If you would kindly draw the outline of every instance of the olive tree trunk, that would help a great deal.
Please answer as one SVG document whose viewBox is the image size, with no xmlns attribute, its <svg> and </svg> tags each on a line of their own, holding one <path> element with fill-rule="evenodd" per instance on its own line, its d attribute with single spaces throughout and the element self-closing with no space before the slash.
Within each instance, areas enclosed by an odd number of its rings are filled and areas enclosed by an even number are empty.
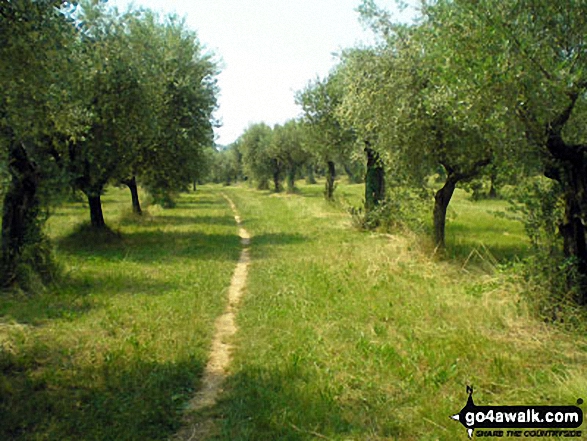
<svg viewBox="0 0 587 441">
<path fill-rule="evenodd" d="M 138 215 L 142 215 L 142 210 L 141 206 L 138 192 L 138 188 L 135 175 L 131 178 L 122 182 L 130 189 L 132 203 L 133 213 Z M 195 190 L 195 180 L 194 182 L 194 192 Z"/>
<path fill-rule="evenodd" d="M 307 167 L 306 179 L 306 183 L 312 185 L 317 183 L 314 172 L 314 165 L 312 164 L 308 164 Z"/>
<path fill-rule="evenodd" d="M 106 226 L 104 219 L 102 208 L 100 192 L 94 192 L 90 193 L 85 193 L 87 197 L 89 205 L 91 226 L 94 228 L 99 229 L 105 228 Z"/>
<path fill-rule="evenodd" d="M 335 177 L 336 176 L 335 163 L 332 161 L 327 161 L 327 171 L 326 175 L 325 194 L 325 198 L 330 201 L 333 200 L 334 189 Z"/>
<path fill-rule="evenodd" d="M 563 130 L 571 116 L 577 101 L 580 96 L 579 91 L 569 95 L 570 103 L 561 113 L 561 114 L 547 125 L 546 133 L 547 137 L 546 146 L 552 158 L 552 163 L 545 172 L 546 176 L 561 183 L 564 190 L 564 196 L 565 208 L 563 222 L 558 227 L 563 240 L 563 250 L 566 257 L 572 259 L 576 274 L 570 279 L 570 283 L 578 285 L 579 296 L 578 301 L 583 304 L 587 304 L 587 253 L 585 224 L 587 220 L 587 145 L 576 145 L 568 144 L 563 138 Z"/>
<path fill-rule="evenodd" d="M 367 157 L 367 168 L 365 178 L 365 211 L 368 212 L 378 205 L 383 201 L 385 194 L 385 173 L 378 153 L 367 145 L 364 150 Z"/>
<path fill-rule="evenodd" d="M 297 171 L 296 167 L 294 166 L 290 166 L 287 171 L 287 189 L 288 193 L 294 193 L 295 191 L 295 179 Z"/>
<path fill-rule="evenodd" d="M 445 161 L 441 162 L 441 164 L 447 172 L 447 177 L 442 188 L 436 192 L 433 214 L 434 239 L 436 247 L 440 249 L 444 249 L 446 244 L 445 241 L 445 233 L 447 209 L 456 187 L 459 182 L 465 182 L 470 180 L 479 175 L 481 169 L 491 163 L 492 158 L 491 154 L 486 158 L 482 159 L 467 166 L 458 171 L 456 166 L 452 166 Z"/>
<path fill-rule="evenodd" d="M 9 171 L 12 178 L 4 198 L 2 217 L 1 248 L 0 287 L 8 287 L 18 283 L 18 266 L 22 263 L 23 251 L 27 249 L 27 263 L 32 264 L 34 270 L 41 270 L 34 263 L 46 261 L 46 257 L 41 245 L 43 238 L 41 223 L 39 219 L 40 209 L 40 203 L 38 191 L 41 177 L 40 170 L 29 158 L 24 145 L 14 141 L 9 149 Z"/>
<path fill-rule="evenodd" d="M 444 186 L 436 192 L 433 214 L 434 236 L 435 245 L 439 248 L 445 248 L 445 233 L 447 209 L 454 192 L 458 180 L 449 176 L 446 180 Z"/>
</svg>

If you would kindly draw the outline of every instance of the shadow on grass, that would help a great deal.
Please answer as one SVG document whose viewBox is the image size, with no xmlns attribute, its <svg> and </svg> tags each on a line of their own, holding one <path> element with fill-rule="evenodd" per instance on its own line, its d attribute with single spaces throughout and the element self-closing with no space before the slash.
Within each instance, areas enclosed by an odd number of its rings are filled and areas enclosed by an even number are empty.
<svg viewBox="0 0 587 441">
<path fill-rule="evenodd" d="M 219 205 L 225 207 L 226 203 L 223 199 L 208 197 L 200 197 L 196 200 L 190 200 L 186 198 L 179 199 L 176 208 L 189 208 L 193 209 L 202 208 L 211 208 L 209 207 L 218 208 Z"/>
<path fill-rule="evenodd" d="M 295 440 L 336 439 L 369 433 L 373 435 L 373 427 L 364 427 L 361 417 L 353 410 L 359 407 L 365 408 L 365 403 L 358 403 L 351 401 L 341 402 L 336 391 L 326 383 L 318 384 L 311 370 L 293 361 L 285 366 L 271 370 L 263 368 L 250 368 L 230 378 L 226 388 L 228 392 L 215 411 L 222 416 L 219 429 L 220 434 L 212 439 L 221 440 L 247 439 L 252 440 Z M 398 435 L 398 426 L 393 422 L 381 421 L 376 429 L 379 435 L 393 437 Z"/>
<path fill-rule="evenodd" d="M 235 234 L 205 234 L 197 232 L 169 232 L 158 230 L 132 232 L 123 234 L 107 233 L 101 233 L 97 235 L 84 229 L 80 229 L 56 242 L 61 252 L 82 257 L 95 258 L 107 260 L 149 263 L 181 259 L 206 260 L 238 261 L 241 249 L 240 238 Z M 262 256 L 270 247 L 282 245 L 294 245 L 308 240 L 305 236 L 294 234 L 265 234 L 252 237 L 252 246 L 256 248 L 258 255 Z"/>
<path fill-rule="evenodd" d="M 72 366 L 67 354 L 67 348 L 43 347 L 39 345 L 27 352 L 16 355 L 0 352 L 0 412 L 2 419 L 0 426 L 0 439 L 9 440 L 49 439 L 56 440 L 165 440 L 179 428 L 181 407 L 191 396 L 205 365 L 205 353 L 180 362 L 156 363 L 138 355 L 112 351 L 102 354 L 101 360 L 81 366 Z"/>
<path fill-rule="evenodd" d="M 72 272 L 66 275 L 50 289 L 45 292 L 32 296 L 16 293 L 5 293 L 0 301 L 0 317 L 7 322 L 14 320 L 18 323 L 26 325 L 41 325 L 47 321 L 54 320 L 74 321 L 93 310 L 103 307 L 100 299 L 112 297 L 139 295 L 162 295 L 179 288 L 177 284 L 148 277 L 130 276 L 126 273 L 115 274 L 111 272 L 103 274 L 80 275 Z"/>
<path fill-rule="evenodd" d="M 209 225 L 236 226 L 234 218 L 228 215 L 224 216 L 211 216 L 207 215 L 199 216 L 185 216 L 163 215 L 151 216 L 147 215 L 143 216 L 129 215 L 120 220 L 120 226 L 127 226 L 152 227 L 177 226 L 193 225 L 202 224 Z"/>
<path fill-rule="evenodd" d="M 455 259 L 462 260 L 463 262 L 468 260 L 471 263 L 483 263 L 487 262 L 491 264 L 498 263 L 503 264 L 520 260 L 530 255 L 530 249 L 529 245 L 524 243 L 514 244 L 476 243 L 472 242 L 462 243 L 451 243 L 450 238 L 447 242 L 447 255 Z"/>
<path fill-rule="evenodd" d="M 303 235 L 297 234 L 290 234 L 282 233 L 278 234 L 274 233 L 268 233 L 252 237 L 252 246 L 257 250 L 261 249 L 260 252 L 261 253 L 274 246 L 283 246 L 294 245 L 309 242 L 311 239 Z"/>
<path fill-rule="evenodd" d="M 85 225 L 55 242 L 62 253 L 97 259 L 142 262 L 164 262 L 169 259 L 184 258 L 203 260 L 238 260 L 238 250 L 240 246 L 238 236 L 229 234 L 206 234 L 198 232 L 185 232 L 142 229 L 137 232 L 123 233 L 114 233 L 110 231 L 95 231 Z"/>
<path fill-rule="evenodd" d="M 497 218 L 495 223 L 474 225 L 470 227 L 459 223 L 452 223 L 447 226 L 446 237 L 448 255 L 457 259 L 465 260 L 473 255 L 477 255 L 482 260 L 481 256 L 495 260 L 500 263 L 504 263 L 513 261 L 527 257 L 530 253 L 530 245 L 526 239 L 520 240 L 520 233 L 514 233 L 500 225 L 499 221 Z"/>
</svg>

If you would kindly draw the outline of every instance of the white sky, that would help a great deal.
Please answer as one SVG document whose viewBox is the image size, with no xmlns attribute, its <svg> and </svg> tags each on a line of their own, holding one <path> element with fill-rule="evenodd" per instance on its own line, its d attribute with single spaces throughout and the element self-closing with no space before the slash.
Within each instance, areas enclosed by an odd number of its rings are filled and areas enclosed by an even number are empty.
<svg viewBox="0 0 587 441">
<path fill-rule="evenodd" d="M 223 145 L 233 143 L 251 123 L 262 122 L 272 125 L 298 116 L 302 110 L 295 104 L 294 94 L 318 75 L 324 77 L 337 61 L 332 54 L 345 48 L 372 41 L 372 34 L 360 25 L 356 9 L 362 1 L 358 0 L 136 0 L 109 0 L 108 4 L 124 10 L 128 4 L 146 7 L 162 13 L 176 13 L 181 17 L 185 17 L 189 28 L 196 31 L 201 42 L 216 55 L 216 59 L 221 62 L 222 71 L 218 78 L 220 90 L 219 105 L 216 115 L 224 125 L 216 131 L 217 143 Z M 409 11 L 400 14 L 394 0 L 378 0 L 376 4 L 396 13 L 397 19 L 409 17 Z"/>
</svg>

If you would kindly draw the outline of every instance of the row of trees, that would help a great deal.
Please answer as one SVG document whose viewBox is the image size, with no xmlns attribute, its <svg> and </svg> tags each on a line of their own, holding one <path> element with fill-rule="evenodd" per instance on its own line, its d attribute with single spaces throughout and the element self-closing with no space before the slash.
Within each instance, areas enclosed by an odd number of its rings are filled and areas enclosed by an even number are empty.
<svg viewBox="0 0 587 441">
<path fill-rule="evenodd" d="M 349 138 L 343 148 L 341 143 L 322 148 L 316 146 L 323 146 L 319 140 L 323 135 L 319 130 L 300 119 L 292 119 L 272 127 L 264 123 L 251 124 L 234 144 L 214 153 L 210 161 L 211 166 L 210 180 L 227 184 L 246 179 L 253 181 L 258 189 L 267 189 L 271 187 L 278 192 L 286 188 L 288 192 L 295 192 L 295 181 L 303 177 L 310 183 L 315 183 L 315 172 L 328 176 L 325 192 L 327 199 L 332 199 L 334 190 L 334 181 L 337 166 L 343 168 L 351 181 L 360 182 L 364 176 L 362 161 L 352 155 L 353 140 Z"/>
<path fill-rule="evenodd" d="M 23 270 L 43 275 L 48 266 L 50 250 L 43 237 L 42 226 L 48 206 L 72 189 L 83 192 L 89 204 L 91 224 L 94 228 L 105 228 L 100 197 L 108 184 L 124 184 L 130 188 L 134 212 L 141 213 L 137 187 L 138 181 L 156 197 L 162 198 L 194 181 L 202 174 L 206 148 L 213 144 L 213 112 L 216 107 L 216 65 L 192 33 L 175 16 L 162 20 L 148 10 L 138 10 L 121 13 L 96 0 L 76 4 L 55 0 L 4 1 L 0 6 L 0 112 L 0 160 L 7 186 L 3 197 L 0 285 L 9 286 L 19 283 Z"/>
<path fill-rule="evenodd" d="M 335 163 L 365 155 L 366 210 L 375 207 L 383 198 L 385 169 L 388 199 L 396 197 L 398 188 L 409 188 L 425 195 L 431 175 L 441 176 L 442 184 L 433 194 L 434 240 L 438 247 L 445 247 L 446 212 L 456 187 L 484 176 L 491 181 L 493 195 L 498 182 L 525 183 L 542 174 L 542 183 L 524 196 L 525 210 L 534 218 L 528 224 L 531 236 L 539 237 L 538 228 L 556 226 L 560 242 L 549 244 L 553 266 L 565 267 L 568 282 L 582 303 L 587 303 L 587 247 L 585 233 L 587 218 L 587 137 L 585 119 L 587 108 L 587 3 L 582 0 L 552 1 L 444 0 L 422 1 L 420 19 L 409 25 L 395 23 L 388 12 L 378 7 L 373 0 L 364 0 L 359 9 L 362 19 L 377 35 L 377 45 L 345 50 L 339 63 L 327 77 L 312 82 L 295 96 L 304 113 L 296 124 L 303 134 L 300 153 L 323 167 L 327 181 L 325 195 L 331 199 L 334 189 Z M 294 163 L 284 153 L 298 154 L 297 146 L 270 134 L 273 130 L 262 124 L 248 129 L 236 145 L 249 174 L 263 185 L 272 177 L 278 190 L 277 176 Z M 562 261 L 555 256 L 557 248 L 561 250 Z"/>
<path fill-rule="evenodd" d="M 483 173 L 509 175 L 513 169 L 518 173 L 539 172 L 552 181 L 546 188 L 555 192 L 562 207 L 558 228 L 571 281 L 581 302 L 587 302 L 587 253 L 585 231 L 587 216 L 587 150 L 585 126 L 585 111 L 587 84 L 587 61 L 585 47 L 587 2 L 579 1 L 555 3 L 544 0 L 502 2 L 493 0 L 469 1 L 438 0 L 422 3 L 422 19 L 414 26 L 400 26 L 390 22 L 388 14 L 369 0 L 365 0 L 361 7 L 362 15 L 380 37 L 380 44 L 374 49 L 349 51 L 342 63 L 350 70 L 342 114 L 360 135 L 374 140 L 374 148 L 388 159 L 394 170 L 403 170 L 407 178 L 418 184 L 440 166 L 445 177 L 444 185 L 435 194 L 434 219 L 436 243 L 443 247 L 446 210 L 456 186 Z M 545 199 L 547 195 L 538 193 L 537 198 Z"/>
</svg>

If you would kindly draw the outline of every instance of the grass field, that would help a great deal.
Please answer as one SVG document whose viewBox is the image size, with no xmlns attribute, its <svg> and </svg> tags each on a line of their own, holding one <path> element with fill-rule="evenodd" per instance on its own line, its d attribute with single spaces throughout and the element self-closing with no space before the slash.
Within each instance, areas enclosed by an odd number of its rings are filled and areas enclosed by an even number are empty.
<svg viewBox="0 0 587 441">
<path fill-rule="evenodd" d="M 106 220 L 117 235 L 90 235 L 81 225 L 90 216 L 82 204 L 69 204 L 59 208 L 51 218 L 48 228 L 57 247 L 57 256 L 65 271 L 65 280 L 58 286 L 32 296 L 14 295 L 0 298 L 0 439 L 101 440 L 136 440 L 163 439 L 177 428 L 182 407 L 194 391 L 206 360 L 215 317 L 224 309 L 226 291 L 240 250 L 234 222 L 230 209 L 218 193 L 183 195 L 177 209 L 166 211 L 151 206 L 150 214 L 139 220 L 128 212 L 130 199 L 126 192 L 110 188 L 104 202 Z"/>
<path fill-rule="evenodd" d="M 212 440 L 466 440 L 465 428 L 448 418 L 466 405 L 466 385 L 473 384 L 477 405 L 552 404 L 571 405 L 587 394 L 587 338 L 581 333 L 548 325 L 533 316 L 522 283 L 512 274 L 493 271 L 495 262 L 506 262 L 528 252 L 520 224 L 493 216 L 492 212 L 505 209 L 504 202 L 470 202 L 463 193 L 456 193 L 447 232 L 450 259 L 435 259 L 424 241 L 408 236 L 357 232 L 343 207 L 322 200 L 322 186 L 302 186 L 299 195 L 276 195 L 243 187 L 204 186 L 195 194 L 181 195 L 177 209 L 163 210 L 155 206 L 143 220 L 126 212 L 129 202 L 126 192 L 110 190 L 105 203 L 107 221 L 119 236 L 94 237 L 78 226 L 88 215 L 80 203 L 59 208 L 48 225 L 67 276 L 61 285 L 33 296 L 6 296 L 0 299 L 0 439 L 164 440 L 180 425 L 180 411 L 198 385 L 211 338 L 213 320 L 224 308 L 227 289 L 240 249 L 233 217 L 220 192 L 226 192 L 235 203 L 252 238 L 248 285 L 238 313 L 234 357 L 220 404 L 204 413 L 215 418 Z M 360 202 L 362 186 L 341 184 L 336 192 L 347 200 Z"/>
</svg>

